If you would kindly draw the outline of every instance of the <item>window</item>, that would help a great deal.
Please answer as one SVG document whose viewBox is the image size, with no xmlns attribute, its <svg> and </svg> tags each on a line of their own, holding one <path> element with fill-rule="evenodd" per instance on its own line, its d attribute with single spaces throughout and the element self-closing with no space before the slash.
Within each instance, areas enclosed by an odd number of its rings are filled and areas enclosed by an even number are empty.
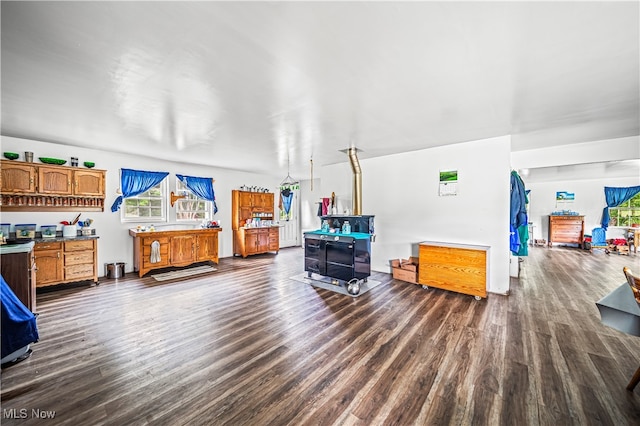
<svg viewBox="0 0 640 426">
<path fill-rule="evenodd" d="M 610 219 L 609 226 L 627 227 L 633 224 L 640 224 L 640 194 L 638 194 L 627 201 L 616 207 L 610 207 L 609 210 Z"/>
<path fill-rule="evenodd" d="M 124 199 L 122 211 L 122 222 L 157 222 L 166 221 L 166 204 L 167 200 L 166 193 L 166 180 L 163 181 L 141 194 Z"/>
<path fill-rule="evenodd" d="M 212 216 L 212 202 L 199 197 L 189 190 L 181 180 L 176 179 L 176 188 L 178 195 L 186 197 L 176 200 L 174 205 L 176 212 L 176 221 L 194 221 L 211 220 Z"/>
</svg>

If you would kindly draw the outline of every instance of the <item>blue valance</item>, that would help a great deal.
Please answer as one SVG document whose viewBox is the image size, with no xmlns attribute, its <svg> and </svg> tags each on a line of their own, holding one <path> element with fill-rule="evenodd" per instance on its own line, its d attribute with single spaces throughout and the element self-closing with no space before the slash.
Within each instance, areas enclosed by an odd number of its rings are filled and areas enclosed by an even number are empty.
<svg viewBox="0 0 640 426">
<path fill-rule="evenodd" d="M 197 196 L 204 199 L 212 202 L 214 209 L 214 215 L 218 210 L 215 200 L 215 195 L 213 187 L 213 180 L 214 179 L 210 178 L 187 176 L 176 174 L 176 176 L 179 180 L 185 184 L 185 186 Z"/>
<path fill-rule="evenodd" d="M 605 231 L 608 227 L 610 219 L 609 211 L 609 207 L 614 207 L 618 206 L 632 198 L 640 192 L 640 186 L 636 186 L 632 187 L 604 187 L 606 206 L 603 210 L 602 220 L 601 225 Z"/>
<path fill-rule="evenodd" d="M 122 195 L 117 197 L 111 208 L 111 212 L 116 212 L 120 207 L 124 199 L 138 195 L 152 188 L 162 181 L 169 173 L 167 172 L 155 172 L 126 169 L 121 169 L 121 187 Z"/>
</svg>

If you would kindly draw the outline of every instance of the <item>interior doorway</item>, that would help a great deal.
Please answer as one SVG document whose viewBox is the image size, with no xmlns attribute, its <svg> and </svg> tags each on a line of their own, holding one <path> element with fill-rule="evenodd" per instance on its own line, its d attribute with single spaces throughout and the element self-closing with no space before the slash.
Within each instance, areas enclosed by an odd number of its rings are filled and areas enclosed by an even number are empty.
<svg viewBox="0 0 640 426">
<path fill-rule="evenodd" d="M 279 209 L 280 231 L 280 248 L 297 246 L 301 246 L 300 235 L 300 189 L 295 190 L 292 190 L 293 196 L 291 203 L 291 207 L 288 216 L 283 209 Z M 278 192 L 276 196 L 281 197 L 280 192 Z M 282 201 L 277 204 L 282 207 Z"/>
</svg>

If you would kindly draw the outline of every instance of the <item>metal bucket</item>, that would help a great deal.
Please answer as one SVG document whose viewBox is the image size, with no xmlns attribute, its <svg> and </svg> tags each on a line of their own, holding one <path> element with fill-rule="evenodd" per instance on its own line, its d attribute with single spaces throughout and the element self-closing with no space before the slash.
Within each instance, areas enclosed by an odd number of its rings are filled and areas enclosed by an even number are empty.
<svg viewBox="0 0 640 426">
<path fill-rule="evenodd" d="M 115 278 L 115 279 L 124 277 L 125 271 L 125 262 L 116 262 L 114 263 L 105 263 L 105 278 L 111 278 L 109 279 Z"/>
</svg>

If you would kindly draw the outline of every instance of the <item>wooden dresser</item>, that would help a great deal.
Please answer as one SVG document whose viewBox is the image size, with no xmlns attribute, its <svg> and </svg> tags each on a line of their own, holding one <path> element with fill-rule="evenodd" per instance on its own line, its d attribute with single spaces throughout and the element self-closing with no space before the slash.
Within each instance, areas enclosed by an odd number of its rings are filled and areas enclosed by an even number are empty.
<svg viewBox="0 0 640 426">
<path fill-rule="evenodd" d="M 582 244 L 584 237 L 584 216 L 576 215 L 549 215 L 549 246 L 553 243 L 561 243 Z"/>
</svg>

